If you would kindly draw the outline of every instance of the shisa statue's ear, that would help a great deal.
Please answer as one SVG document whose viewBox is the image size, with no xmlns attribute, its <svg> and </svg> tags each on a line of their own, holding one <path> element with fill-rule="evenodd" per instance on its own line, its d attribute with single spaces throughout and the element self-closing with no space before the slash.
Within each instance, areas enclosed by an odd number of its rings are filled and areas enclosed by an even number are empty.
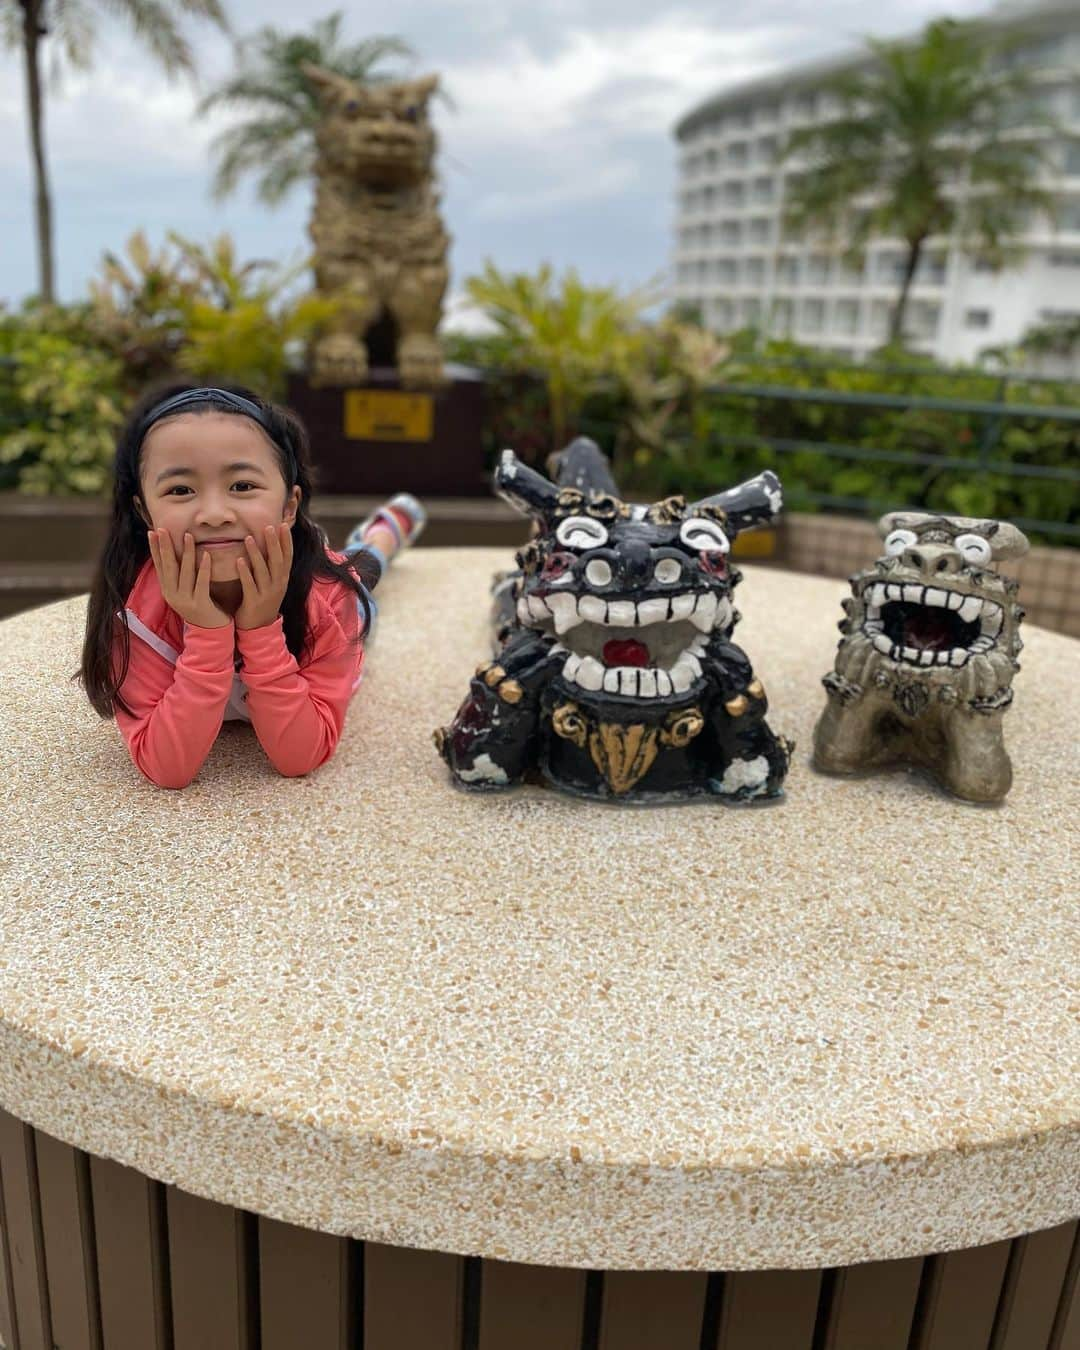
<svg viewBox="0 0 1080 1350">
<path fill-rule="evenodd" d="M 771 524 L 782 511 L 782 486 L 776 474 L 768 469 L 760 474 L 736 487 L 701 500 L 687 507 L 688 516 L 697 511 L 722 511 L 725 516 L 725 532 L 731 537 L 742 531 Z"/>
<path fill-rule="evenodd" d="M 495 491 L 519 511 L 535 518 L 547 528 L 551 525 L 558 500 L 558 488 L 548 479 L 520 461 L 512 449 L 504 449 L 494 475 Z"/>
<path fill-rule="evenodd" d="M 300 68 L 302 73 L 310 83 L 314 85 L 324 103 L 331 104 L 351 98 L 356 98 L 359 92 L 356 84 L 345 77 L 310 62 L 303 62 Z"/>
<path fill-rule="evenodd" d="M 415 97 L 417 102 L 425 103 L 429 100 L 439 87 L 439 76 L 433 73 L 406 83 L 404 88 Z"/>
</svg>

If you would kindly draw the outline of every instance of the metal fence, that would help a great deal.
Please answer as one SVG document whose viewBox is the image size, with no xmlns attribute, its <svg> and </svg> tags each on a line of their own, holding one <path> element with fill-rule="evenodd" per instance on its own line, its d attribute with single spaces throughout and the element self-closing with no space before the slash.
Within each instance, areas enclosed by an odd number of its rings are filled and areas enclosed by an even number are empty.
<svg viewBox="0 0 1080 1350">
<path fill-rule="evenodd" d="M 895 449 L 814 439 L 750 434 L 712 434 L 697 448 L 706 455 L 711 451 L 757 451 L 781 457 L 812 452 L 834 462 L 920 467 L 937 474 L 961 474 L 974 479 L 993 473 L 1014 480 L 1041 480 L 1061 484 L 1062 519 L 1044 519 L 1009 513 L 1009 518 L 1027 532 L 1057 544 L 1080 545 L 1080 409 L 1062 405 L 1007 401 L 1010 384 L 1045 384 L 1062 388 L 1063 381 L 1037 381 L 1013 374 L 986 375 L 994 397 L 985 400 L 932 397 L 899 392 L 846 391 L 779 384 L 718 383 L 704 390 L 701 397 L 716 406 L 735 403 L 802 404 L 880 411 L 940 413 L 978 422 L 978 433 L 965 454 L 944 454 L 912 449 Z M 1015 460 L 1001 455 L 1001 435 L 1010 422 L 1056 422 L 1069 430 L 1072 460 L 1065 466 Z M 898 502 L 893 494 L 880 496 L 847 496 L 815 489 L 785 479 L 785 497 L 789 506 L 872 516 L 891 509 L 928 509 L 920 502 Z M 779 358 L 773 362 L 754 357 L 754 363 L 833 373 L 845 369 L 866 374 L 909 374 L 923 378 L 948 378 L 950 372 L 914 368 L 866 366 L 848 367 Z M 603 442 L 613 440 L 616 429 L 611 423 L 593 422 L 582 429 Z M 955 377 L 971 380 L 971 372 L 956 372 Z"/>
</svg>

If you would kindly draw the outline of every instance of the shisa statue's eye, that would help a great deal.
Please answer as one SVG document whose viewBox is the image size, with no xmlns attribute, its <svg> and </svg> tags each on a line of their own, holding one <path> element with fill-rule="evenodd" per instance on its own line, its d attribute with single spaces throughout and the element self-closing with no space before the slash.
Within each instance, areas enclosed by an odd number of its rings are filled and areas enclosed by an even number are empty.
<svg viewBox="0 0 1080 1350">
<path fill-rule="evenodd" d="M 674 557 L 666 557 L 658 560 L 654 569 L 654 577 L 659 583 L 671 585 L 676 583 L 682 578 L 682 566 Z"/>
<path fill-rule="evenodd" d="M 901 528 L 894 530 L 885 538 L 884 545 L 885 555 L 893 557 L 897 557 L 917 542 L 917 538 L 913 531 Z"/>
<path fill-rule="evenodd" d="M 992 554 L 990 543 L 983 536 L 972 534 L 965 534 L 956 537 L 953 544 L 967 563 L 982 566 L 990 563 Z"/>
<path fill-rule="evenodd" d="M 351 98 L 343 104 L 344 111 L 348 116 L 353 117 L 359 113 L 360 109 L 360 103 L 357 99 Z"/>
<path fill-rule="evenodd" d="M 565 547 L 577 549 L 588 549 L 600 546 L 608 541 L 608 533 L 606 527 L 598 521 L 589 517 L 572 516 L 565 519 L 560 523 L 556 531 L 557 540 Z"/>
<path fill-rule="evenodd" d="M 684 521 L 680 529 L 680 540 L 691 549 L 702 552 L 716 552 L 727 553 L 731 546 L 726 534 L 718 523 L 703 517 L 692 517 Z"/>
</svg>

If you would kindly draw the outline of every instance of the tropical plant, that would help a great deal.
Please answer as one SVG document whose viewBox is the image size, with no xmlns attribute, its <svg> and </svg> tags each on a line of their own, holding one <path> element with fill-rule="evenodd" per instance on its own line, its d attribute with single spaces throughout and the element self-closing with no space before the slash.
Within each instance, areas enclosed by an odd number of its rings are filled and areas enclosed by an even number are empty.
<svg viewBox="0 0 1080 1350">
<path fill-rule="evenodd" d="M 296 284 L 311 264 L 308 258 L 285 266 L 269 260 L 239 261 L 232 238 L 224 233 L 205 246 L 174 231 L 167 232 L 166 245 L 155 253 L 140 230 L 126 244 L 127 264 L 111 252 L 104 257 L 101 277 L 91 283 L 92 303 L 86 326 L 103 348 L 122 361 L 132 391 L 150 379 L 177 370 L 208 377 L 227 378 L 251 385 L 271 398 L 281 395 L 289 356 L 338 311 L 341 301 L 310 292 L 300 293 Z"/>
<path fill-rule="evenodd" d="M 294 286 L 311 265 L 310 257 L 286 266 L 262 260 L 239 265 L 231 238 L 223 234 L 206 249 L 172 232 L 170 236 L 188 262 L 196 285 L 195 293 L 185 304 L 185 342 L 177 354 L 178 367 L 196 376 L 226 378 L 252 387 L 269 397 L 280 397 L 291 351 L 297 350 L 338 312 L 342 301 L 313 292 L 297 293 Z"/>
<path fill-rule="evenodd" d="M 496 326 L 507 360 L 521 369 L 533 368 L 541 372 L 547 389 L 554 446 L 564 445 L 590 386 L 598 377 L 613 373 L 617 353 L 627 332 L 657 296 L 649 288 L 623 294 L 614 286 L 587 286 L 572 267 L 557 279 L 550 264 L 542 264 L 536 274 L 502 273 L 488 260 L 481 275 L 466 279 L 465 291 L 470 301 Z"/>
<path fill-rule="evenodd" d="M 96 494 L 104 491 L 109 481 L 115 433 L 122 419 L 119 363 L 79 337 L 81 315 L 69 315 L 57 310 L 30 307 L 22 315 L 0 316 L 0 356 L 6 359 L 10 373 L 0 405 L 0 486 L 36 495 Z"/>
<path fill-rule="evenodd" d="M 1032 211 L 1053 212 L 1053 198 L 1039 186 L 1039 174 L 1050 153 L 1044 144 L 1004 134 L 1014 122 L 1018 107 L 1031 108 L 1031 81 L 1021 66 L 1006 61 L 1003 43 L 982 26 L 944 19 L 929 23 L 915 43 L 867 39 L 869 63 L 825 82 L 821 91 L 840 105 L 836 117 L 792 131 L 781 148 L 780 159 L 794 166 L 788 181 L 785 226 L 790 235 L 818 231 L 831 241 L 841 240 L 848 260 L 858 263 L 870 238 L 900 238 L 906 246 L 906 257 L 891 326 L 891 341 L 900 341 L 910 288 L 924 250 L 932 237 L 954 234 L 961 247 L 999 268 L 1019 256 L 1014 242 Z M 1054 127 L 1048 115 L 1031 110 L 1025 121 Z"/>
<path fill-rule="evenodd" d="M 380 35 L 351 44 L 341 43 L 342 11 L 337 11 L 315 23 L 310 34 L 285 34 L 267 25 L 236 45 L 236 71 L 202 99 L 197 110 L 200 116 L 219 108 L 247 108 L 248 119 L 221 131 L 211 144 L 217 161 L 212 190 L 219 200 L 233 192 L 244 174 L 255 173 L 257 197 L 268 205 L 277 205 L 296 185 L 313 175 L 315 158 L 315 131 L 323 111 L 317 92 L 302 70 L 308 62 L 364 85 L 389 78 L 378 69 L 387 58 L 413 56 L 412 50 L 401 38 Z"/>
<path fill-rule="evenodd" d="M 0 39 L 6 46 L 21 48 L 26 77 L 25 84 L 35 189 L 35 219 L 41 299 L 50 304 L 55 298 L 52 208 L 44 138 L 41 63 L 43 44 L 52 41 L 54 85 L 58 81 L 62 58 L 75 69 L 87 70 L 92 67 L 96 15 L 93 0 L 55 0 L 51 7 L 46 0 L 0 0 Z M 137 39 L 146 47 L 169 80 L 180 74 L 195 75 L 193 53 L 176 19 L 183 14 L 205 19 L 227 31 L 227 20 L 219 0 L 110 0 L 100 6 L 128 21 Z"/>
</svg>

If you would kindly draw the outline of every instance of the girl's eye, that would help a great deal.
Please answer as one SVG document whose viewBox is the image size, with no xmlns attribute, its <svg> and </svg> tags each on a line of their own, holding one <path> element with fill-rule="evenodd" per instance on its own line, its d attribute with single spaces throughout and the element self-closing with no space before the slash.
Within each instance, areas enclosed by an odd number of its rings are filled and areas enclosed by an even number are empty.
<svg viewBox="0 0 1080 1350">
<path fill-rule="evenodd" d="M 245 481 L 240 481 L 231 485 L 235 488 L 240 487 L 257 489 L 258 485 Z M 180 490 L 188 490 L 185 485 L 176 485 L 167 491 L 165 495 L 171 495 Z"/>
</svg>

